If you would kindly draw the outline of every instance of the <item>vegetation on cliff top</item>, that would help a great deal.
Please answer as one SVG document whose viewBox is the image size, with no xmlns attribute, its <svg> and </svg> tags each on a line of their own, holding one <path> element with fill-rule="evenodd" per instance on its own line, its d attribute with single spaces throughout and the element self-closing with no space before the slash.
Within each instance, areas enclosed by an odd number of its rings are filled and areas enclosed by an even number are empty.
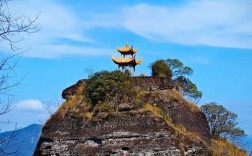
<svg viewBox="0 0 252 156">
<path fill-rule="evenodd" d="M 88 101 L 92 103 L 94 105 L 98 103 L 101 103 L 108 102 L 112 105 L 115 106 L 121 103 L 126 103 L 132 101 L 133 101 L 133 99 L 136 94 L 134 87 L 131 82 L 130 78 L 130 74 L 128 71 L 124 72 L 122 72 L 118 70 L 110 72 L 106 71 L 104 71 L 98 72 L 90 76 L 90 78 L 86 84 L 85 87 L 85 91 L 84 93 Z"/>
</svg>

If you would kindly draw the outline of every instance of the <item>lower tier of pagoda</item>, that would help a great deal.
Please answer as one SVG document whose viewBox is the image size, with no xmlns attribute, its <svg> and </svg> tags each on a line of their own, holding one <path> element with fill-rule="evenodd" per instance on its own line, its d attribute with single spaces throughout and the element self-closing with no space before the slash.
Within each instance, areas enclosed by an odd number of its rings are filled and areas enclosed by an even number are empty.
<svg viewBox="0 0 252 156">
<path fill-rule="evenodd" d="M 142 62 L 142 59 L 137 60 L 134 58 L 118 58 L 112 57 L 113 62 L 120 66 L 124 67 L 125 66 L 134 67 Z"/>
</svg>

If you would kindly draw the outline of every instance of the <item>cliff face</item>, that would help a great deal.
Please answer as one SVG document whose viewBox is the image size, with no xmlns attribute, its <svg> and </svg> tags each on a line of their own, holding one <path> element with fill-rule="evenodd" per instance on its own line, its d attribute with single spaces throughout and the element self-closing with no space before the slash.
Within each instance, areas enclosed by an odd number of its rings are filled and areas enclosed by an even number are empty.
<svg viewBox="0 0 252 156">
<path fill-rule="evenodd" d="M 184 100 L 179 93 L 172 89 L 172 85 L 163 85 L 168 83 L 161 79 L 143 78 L 139 78 L 136 80 L 136 86 L 145 88 L 139 98 L 144 105 L 139 106 L 138 102 L 124 104 L 120 104 L 117 111 L 111 111 L 107 105 L 101 105 L 91 112 L 89 104 L 86 103 L 83 97 L 83 89 L 86 81 L 82 80 L 63 91 L 63 97 L 67 100 L 52 117 L 47 122 L 44 127 L 39 141 L 36 148 L 34 155 L 87 155 L 198 155 L 210 155 L 207 147 L 209 143 L 210 137 L 206 119 L 197 107 Z"/>
</svg>

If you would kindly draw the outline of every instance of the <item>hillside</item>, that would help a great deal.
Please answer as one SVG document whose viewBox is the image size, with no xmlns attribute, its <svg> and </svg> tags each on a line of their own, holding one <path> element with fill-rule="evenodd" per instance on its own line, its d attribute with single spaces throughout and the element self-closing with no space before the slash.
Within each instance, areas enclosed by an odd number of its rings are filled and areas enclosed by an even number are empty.
<svg viewBox="0 0 252 156">
<path fill-rule="evenodd" d="M 43 128 L 43 130 L 34 154 L 35 156 L 44 155 L 137 155 L 198 155 L 196 156 L 214 155 L 213 149 L 218 149 L 218 145 L 223 141 L 215 142 L 211 141 L 211 136 L 209 132 L 208 125 L 205 117 L 198 107 L 193 104 L 186 101 L 173 87 L 172 83 L 162 78 L 156 78 L 147 77 L 143 78 L 133 78 L 133 83 L 137 90 L 137 95 L 134 99 L 127 103 L 119 103 L 118 107 L 114 108 L 108 103 L 100 103 L 94 106 L 87 102 L 84 92 L 85 86 L 88 80 L 81 80 L 76 84 L 64 90 L 62 95 L 66 100 L 59 109 L 48 121 Z M 235 152 L 241 150 L 233 148 Z"/>
<path fill-rule="evenodd" d="M 17 131 L 10 131 L 2 133 L 0 133 L 0 138 L 4 138 L 6 136 L 10 136 L 13 134 L 14 134 L 14 138 L 10 139 L 9 142 L 7 142 L 1 145 L 2 149 L 4 149 L 6 148 L 5 152 L 7 152 L 6 155 L 11 156 L 31 156 L 33 153 L 37 143 L 39 139 L 40 133 L 42 129 L 42 125 L 37 124 L 33 124 L 24 128 L 16 130 Z M 12 154 L 8 154 L 9 151 L 10 153 Z M 14 152 L 16 153 L 12 153 L 10 152 Z"/>
</svg>

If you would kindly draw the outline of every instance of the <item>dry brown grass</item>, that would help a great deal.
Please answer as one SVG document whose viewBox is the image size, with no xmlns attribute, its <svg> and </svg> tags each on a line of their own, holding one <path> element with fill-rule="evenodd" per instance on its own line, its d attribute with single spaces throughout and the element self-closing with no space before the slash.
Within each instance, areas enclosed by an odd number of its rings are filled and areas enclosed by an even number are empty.
<svg viewBox="0 0 252 156">
<path fill-rule="evenodd" d="M 85 112 L 91 107 L 91 105 L 87 103 L 85 97 L 83 93 L 84 91 L 85 86 L 83 85 L 79 85 L 77 89 L 77 90 L 73 96 L 72 96 L 65 102 L 61 105 L 56 113 L 64 117 L 67 112 L 70 112 L 77 115 L 78 116 L 85 116 Z"/>
<path fill-rule="evenodd" d="M 144 110 L 149 111 L 150 111 L 155 115 L 164 119 L 165 119 L 166 122 L 170 125 L 174 124 L 172 122 L 172 118 L 169 116 L 163 113 L 163 112 L 159 107 L 155 106 L 154 106 L 151 104 L 145 104 L 143 107 Z"/>
<path fill-rule="evenodd" d="M 198 141 L 202 141 L 203 143 L 203 141 L 197 133 L 194 133 L 186 129 L 183 125 L 179 124 L 174 124 L 171 117 L 163 112 L 159 107 L 155 106 L 154 106 L 151 104 L 145 104 L 143 107 L 144 110 L 149 111 L 150 111 L 155 115 L 164 119 L 168 125 L 175 129 L 175 131 L 179 134 L 181 134 L 189 137 L 194 139 Z"/>
<path fill-rule="evenodd" d="M 188 102 L 188 106 L 190 107 L 193 112 L 200 112 L 201 111 L 199 107 L 195 104 L 191 102 Z"/>
<path fill-rule="evenodd" d="M 95 109 L 95 111 L 100 112 L 114 112 L 115 110 L 115 109 L 111 104 L 107 103 L 103 102 L 105 103 L 100 103 L 96 104 Z"/>
<path fill-rule="evenodd" d="M 182 134 L 183 134 L 190 137 L 190 138 L 194 138 L 194 139 L 199 141 L 203 141 L 198 134 L 190 131 L 186 129 L 183 125 L 179 124 L 175 124 L 175 126 L 176 130 Z"/>
<path fill-rule="evenodd" d="M 62 104 L 59 108 L 57 112 L 56 112 L 57 114 L 62 116 L 63 117 L 68 113 L 70 112 L 76 115 L 77 116 L 81 116 L 85 115 L 83 113 L 88 111 L 91 106 L 91 105 L 86 102 L 84 98 L 84 96 L 80 95 L 75 95 L 71 97 L 72 98 Z"/>
<path fill-rule="evenodd" d="M 178 91 L 173 89 L 174 90 L 167 90 L 169 91 L 169 95 L 170 95 L 177 99 L 184 100 L 184 98 L 182 94 Z"/>
<path fill-rule="evenodd" d="M 199 112 L 201 111 L 199 107 L 195 104 L 192 102 L 185 100 L 182 94 L 178 91 L 173 89 L 174 90 L 170 90 L 156 91 L 152 92 L 152 93 L 156 98 L 160 97 L 160 99 L 164 96 L 160 96 L 160 94 L 162 94 L 171 101 L 176 100 L 177 102 L 177 99 L 180 104 L 188 105 L 192 111 L 193 112 Z"/>
<path fill-rule="evenodd" d="M 182 94 L 178 91 L 174 89 L 169 89 L 171 90 L 162 90 L 154 91 L 153 94 L 158 94 L 162 93 L 166 95 L 171 99 L 176 99 L 181 101 L 185 101 L 185 100 Z"/>
<path fill-rule="evenodd" d="M 243 150 L 232 144 L 226 140 L 220 139 L 215 139 L 211 140 L 211 146 L 209 147 L 209 151 L 211 152 L 213 156 L 247 156 L 247 155 L 246 151 Z"/>
<path fill-rule="evenodd" d="M 84 115 L 88 120 L 91 120 L 94 114 L 93 112 L 85 112 Z"/>
</svg>

